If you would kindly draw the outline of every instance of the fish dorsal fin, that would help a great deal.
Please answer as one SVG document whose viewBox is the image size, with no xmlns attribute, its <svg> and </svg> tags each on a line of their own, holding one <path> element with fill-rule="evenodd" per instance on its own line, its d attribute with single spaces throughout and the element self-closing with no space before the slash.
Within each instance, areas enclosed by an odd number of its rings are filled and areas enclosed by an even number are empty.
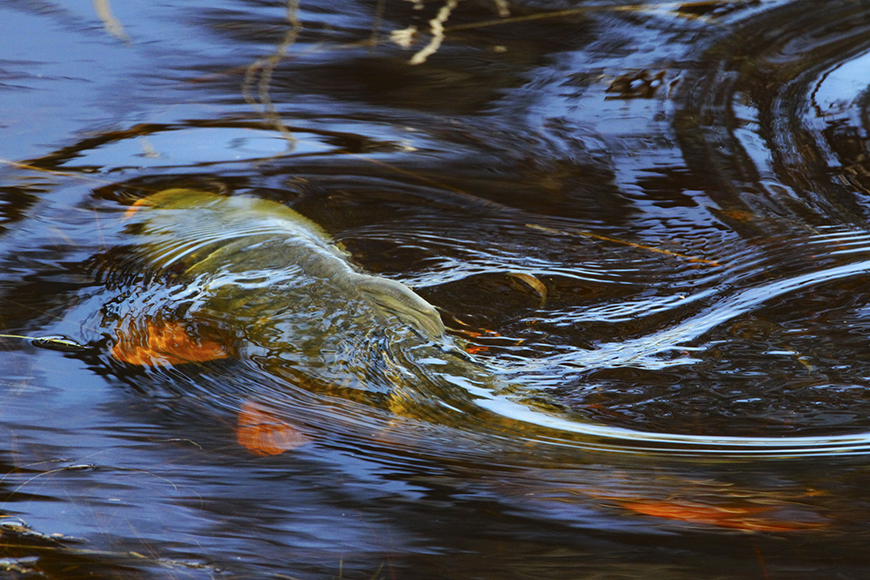
<svg viewBox="0 0 870 580">
<path fill-rule="evenodd" d="M 438 339 L 443 338 L 445 329 L 437 310 L 428 302 L 402 283 L 384 278 L 361 274 L 356 286 L 363 296 L 387 314 L 394 315 L 404 322 L 414 327 L 431 339 Z"/>
</svg>

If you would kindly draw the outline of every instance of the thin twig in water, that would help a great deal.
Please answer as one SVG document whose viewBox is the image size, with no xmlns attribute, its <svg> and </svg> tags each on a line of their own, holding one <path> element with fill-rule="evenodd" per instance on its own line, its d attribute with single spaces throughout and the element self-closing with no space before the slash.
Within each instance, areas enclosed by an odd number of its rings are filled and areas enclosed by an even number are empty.
<svg viewBox="0 0 870 580">
<path fill-rule="evenodd" d="M 8 165 L 20 169 L 27 170 L 80 179 L 88 181 L 93 181 L 102 184 L 107 184 L 112 183 L 106 180 L 78 173 L 54 170 L 40 167 L 24 163 L 0 158 L 0 164 Z"/>
<path fill-rule="evenodd" d="M 124 30 L 123 26 L 119 20 L 115 17 L 111 10 L 109 0 L 93 0 L 94 9 L 97 15 L 103 23 L 105 30 L 111 35 L 128 44 L 132 43 L 131 39 Z"/>
<path fill-rule="evenodd" d="M 288 0 L 287 5 L 286 17 L 290 26 L 274 53 L 268 56 L 260 58 L 247 68 L 242 87 L 242 92 L 246 102 L 255 108 L 258 103 L 262 106 L 262 113 L 266 121 L 279 132 L 287 140 L 291 151 L 295 146 L 297 140 L 291 131 L 285 126 L 276 110 L 269 94 L 270 84 L 275 67 L 286 55 L 289 49 L 296 41 L 302 28 L 301 22 L 298 15 L 299 9 L 299 0 Z M 253 96 L 251 89 L 259 71 L 259 81 L 257 85 L 257 99 Z"/>
<path fill-rule="evenodd" d="M 580 230 L 566 231 L 550 228 L 536 224 L 526 224 L 527 227 L 553 234 L 586 237 L 632 247 L 656 253 L 659 253 L 685 259 L 691 262 L 715 266 L 720 266 L 719 261 L 699 258 L 689 255 L 633 242 L 599 234 L 593 232 Z"/>
<path fill-rule="evenodd" d="M 424 63 L 428 57 L 435 53 L 440 46 L 444 38 L 444 24 L 448 19 L 452 11 L 458 4 L 458 0 L 448 0 L 442 7 L 434 18 L 429 21 L 432 38 L 427 46 L 422 49 L 413 56 L 409 62 L 412 65 L 418 65 Z"/>
<path fill-rule="evenodd" d="M 386 0 L 378 0 L 373 21 L 372 30 L 369 41 L 370 47 L 370 51 L 374 51 L 374 50 L 378 43 L 378 38 L 385 8 Z"/>
<path fill-rule="evenodd" d="M 721 4 L 723 0 L 702 0 L 694 2 L 672 2 L 660 4 L 642 4 L 585 6 L 571 9 L 533 13 L 521 16 L 507 17 L 446 27 L 443 31 L 446 33 L 529 21 L 567 17 L 592 12 L 641 12 L 654 13 L 666 10 L 676 10 Z M 738 0 L 730 4 L 744 4 L 747 0 Z"/>
</svg>

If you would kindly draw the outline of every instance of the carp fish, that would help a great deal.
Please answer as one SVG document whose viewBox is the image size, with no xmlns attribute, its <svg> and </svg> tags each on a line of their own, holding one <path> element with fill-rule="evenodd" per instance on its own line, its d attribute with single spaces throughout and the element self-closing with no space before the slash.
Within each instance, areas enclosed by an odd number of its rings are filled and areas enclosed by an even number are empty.
<svg viewBox="0 0 870 580">
<path fill-rule="evenodd" d="M 426 365 L 466 377 L 479 374 L 482 381 L 489 380 L 482 366 L 449 339 L 437 310 L 403 283 L 361 272 L 318 225 L 280 203 L 240 195 L 228 196 L 187 189 L 168 189 L 140 200 L 127 211 L 128 229 L 140 243 L 132 245 L 134 275 L 116 283 L 123 293 L 104 307 L 100 326 L 113 328 L 112 358 L 146 368 L 233 358 L 255 365 L 268 374 L 304 388 L 395 411 L 413 404 L 431 407 L 436 396 L 426 389 Z"/>
<path fill-rule="evenodd" d="M 404 284 L 362 272 L 320 226 L 282 204 L 245 195 L 228 196 L 188 189 L 169 189 L 138 200 L 123 218 L 133 238 L 131 276 L 111 281 L 119 294 L 102 308 L 99 327 L 112 329 L 111 357 L 121 363 L 152 368 L 229 359 L 239 360 L 304 391 L 376 408 L 398 417 L 421 417 L 430 422 L 473 424 L 469 430 L 498 435 L 492 440 L 552 443 L 561 449 L 637 451 L 645 453 L 706 452 L 760 457 L 837 451 L 867 446 L 866 436 L 814 438 L 714 437 L 648 433 L 574 420 L 545 407 L 531 408 L 527 401 L 512 399 L 510 374 L 476 360 L 448 335 L 436 308 Z M 638 513 L 733 528 L 762 530 L 805 529 L 816 524 L 788 524 L 760 518 L 754 505 L 723 508 L 696 502 L 678 503 L 609 495 L 595 490 L 587 495 L 604 498 Z M 240 404 L 237 435 L 239 443 L 257 455 L 275 455 L 311 441 L 308 437 L 253 397 Z"/>
<path fill-rule="evenodd" d="M 385 409 L 400 415 L 459 413 L 507 433 L 535 433 L 597 449 L 777 457 L 862 452 L 870 448 L 870 433 L 816 437 L 751 437 L 653 433 L 601 425 L 515 394 L 536 377 L 523 371 L 580 363 L 558 355 L 517 369 L 496 368 L 469 355 L 447 333 L 436 309 L 405 284 L 362 272 L 319 226 L 283 204 L 244 195 L 228 196 L 188 189 L 170 189 L 143 198 L 127 211 L 135 261 L 133 279 L 117 283 L 124 292 L 104 307 L 99 326 L 113 328 L 112 356 L 119 361 L 148 367 L 234 358 L 257 366 L 265 376 L 274 376 L 305 389 Z M 870 261 L 779 281 L 762 293 L 751 287 L 720 302 L 715 312 L 704 312 L 654 336 L 648 341 L 654 349 L 673 348 L 677 335 L 693 336 L 749 310 L 770 297 L 870 268 Z"/>
</svg>

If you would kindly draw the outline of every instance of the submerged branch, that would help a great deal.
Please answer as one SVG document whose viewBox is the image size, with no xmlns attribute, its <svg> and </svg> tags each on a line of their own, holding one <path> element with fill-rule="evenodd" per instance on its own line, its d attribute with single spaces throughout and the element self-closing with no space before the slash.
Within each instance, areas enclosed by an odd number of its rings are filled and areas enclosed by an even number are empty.
<svg viewBox="0 0 870 580">
<path fill-rule="evenodd" d="M 668 255 L 685 259 L 691 262 L 714 266 L 720 266 L 719 261 L 699 258 L 689 255 L 642 244 L 591 232 L 582 230 L 566 231 L 550 228 L 536 224 L 526 224 L 527 227 L 554 234 L 586 237 L 608 242 L 624 245 L 647 251 Z"/>
<path fill-rule="evenodd" d="M 120 40 L 128 44 L 133 41 L 125 31 L 123 26 L 119 20 L 112 13 L 109 0 L 93 0 L 93 6 L 97 15 L 103 23 L 105 30 L 110 34 Z"/>
<path fill-rule="evenodd" d="M 254 108 L 259 103 L 262 107 L 263 118 L 286 139 L 291 149 L 295 147 L 297 139 L 281 120 L 281 116 L 276 110 L 269 93 L 272 76 L 275 68 L 281 60 L 285 58 L 289 49 L 296 41 L 302 28 L 302 24 L 299 18 L 299 0 L 287 0 L 286 19 L 290 25 L 281 42 L 272 54 L 259 59 L 247 67 L 245 77 L 242 84 L 242 91 L 245 101 Z M 259 73 L 256 99 L 251 90 Z"/>
<path fill-rule="evenodd" d="M 429 21 L 432 38 L 428 45 L 414 55 L 409 62 L 412 66 L 424 63 L 428 57 L 435 53 L 440 46 L 444 38 L 445 29 L 444 24 L 449 18 L 452 11 L 458 4 L 458 0 L 447 0 L 444 6 L 440 9 L 435 18 Z"/>
</svg>

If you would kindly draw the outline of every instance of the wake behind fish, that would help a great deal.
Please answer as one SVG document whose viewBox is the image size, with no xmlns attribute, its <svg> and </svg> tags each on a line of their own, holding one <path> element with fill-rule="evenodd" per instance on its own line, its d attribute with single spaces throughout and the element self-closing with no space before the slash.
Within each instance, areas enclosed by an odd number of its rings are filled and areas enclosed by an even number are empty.
<svg viewBox="0 0 870 580">
<path fill-rule="evenodd" d="M 687 303 L 710 302 L 703 310 L 672 326 L 637 338 L 601 343 L 590 349 L 576 349 L 523 364 L 502 373 L 510 375 L 511 387 L 487 393 L 477 391 L 479 405 L 503 417 L 594 439 L 580 443 L 584 447 L 629 453 L 708 454 L 738 456 L 795 458 L 804 456 L 861 455 L 870 453 L 870 432 L 841 435 L 765 437 L 698 435 L 647 432 L 586 422 L 573 413 L 569 417 L 527 402 L 547 396 L 537 384 L 537 378 L 558 376 L 554 368 L 563 367 L 586 370 L 628 367 L 654 371 L 700 362 L 709 345 L 703 342 L 703 336 L 716 328 L 759 309 L 770 302 L 813 287 L 870 274 L 870 260 L 866 257 L 853 262 L 826 267 L 790 277 L 766 281 L 732 292 L 711 288 L 683 298 Z M 829 231 L 812 238 L 802 246 L 814 250 L 817 263 L 826 257 L 841 257 L 846 254 L 859 258 L 868 251 L 867 233 L 851 231 Z"/>
</svg>

